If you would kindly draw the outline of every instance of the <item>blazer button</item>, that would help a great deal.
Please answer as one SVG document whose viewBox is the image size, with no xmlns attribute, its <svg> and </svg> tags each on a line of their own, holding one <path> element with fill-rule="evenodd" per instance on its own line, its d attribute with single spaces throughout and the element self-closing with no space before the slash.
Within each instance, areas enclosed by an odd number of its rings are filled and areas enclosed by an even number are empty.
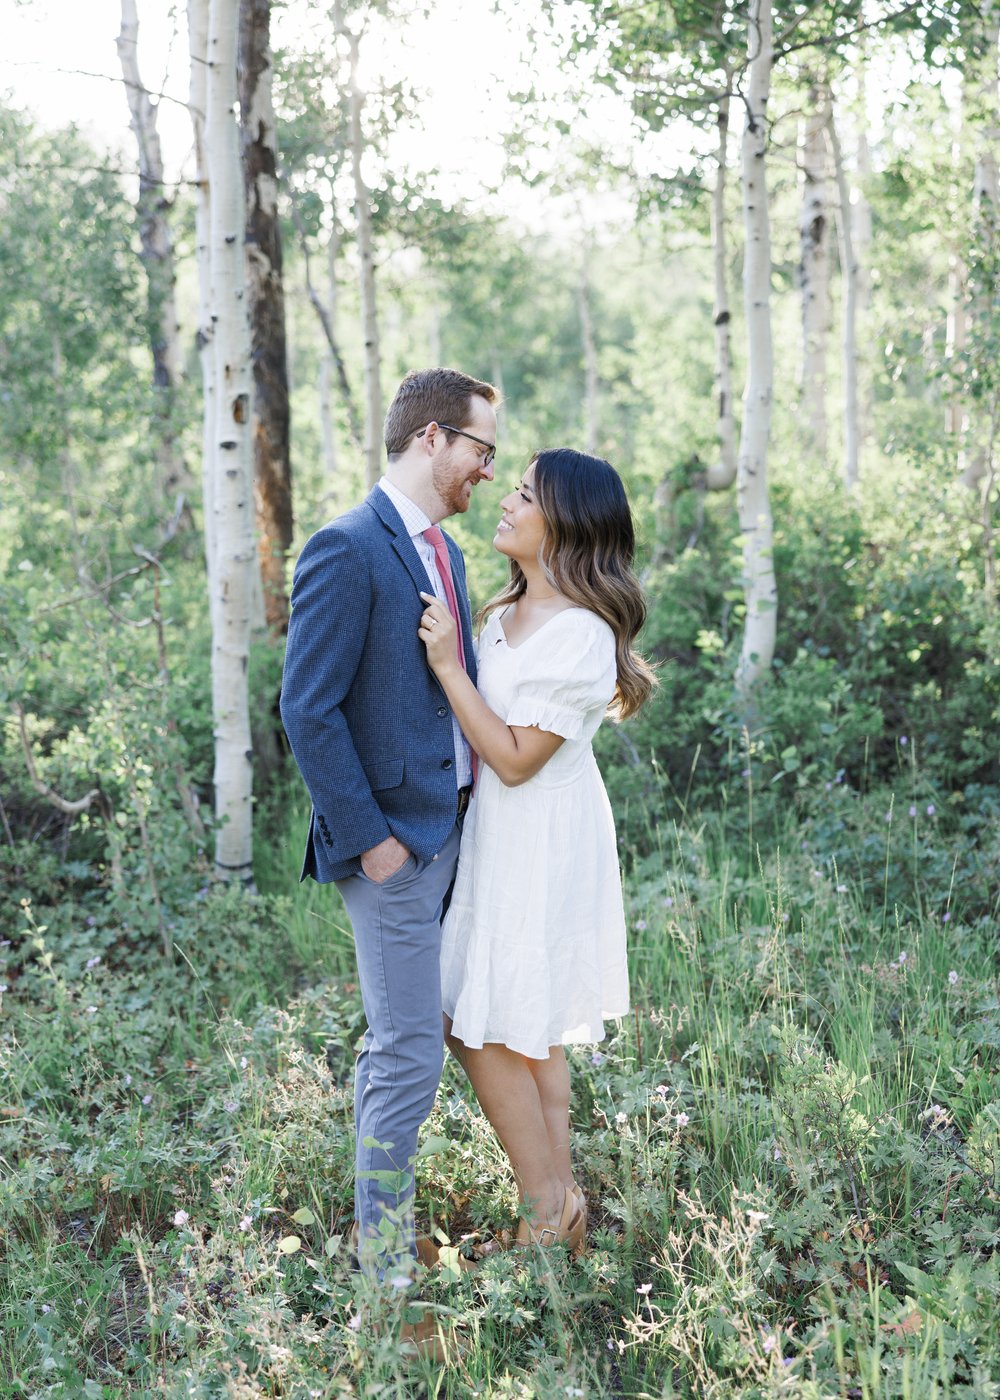
<svg viewBox="0 0 1000 1400">
<path fill-rule="evenodd" d="M 439 706 L 436 712 L 438 717 L 446 717 L 448 713 L 448 710 L 446 706 Z"/>
<path fill-rule="evenodd" d="M 442 769 L 446 770 L 450 770 L 453 766 L 453 760 L 449 758 L 442 761 L 441 765 Z"/>
</svg>

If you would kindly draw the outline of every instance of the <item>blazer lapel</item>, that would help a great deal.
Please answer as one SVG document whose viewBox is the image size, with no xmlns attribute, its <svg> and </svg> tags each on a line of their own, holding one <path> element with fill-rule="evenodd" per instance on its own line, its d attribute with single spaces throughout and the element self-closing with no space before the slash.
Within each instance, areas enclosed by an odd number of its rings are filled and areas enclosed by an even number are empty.
<svg viewBox="0 0 1000 1400">
<path fill-rule="evenodd" d="M 418 592 L 430 590 L 430 582 L 427 573 L 400 516 L 390 500 L 380 487 L 375 486 L 367 498 L 367 502 L 393 537 L 393 547 L 410 575 Z"/>
</svg>

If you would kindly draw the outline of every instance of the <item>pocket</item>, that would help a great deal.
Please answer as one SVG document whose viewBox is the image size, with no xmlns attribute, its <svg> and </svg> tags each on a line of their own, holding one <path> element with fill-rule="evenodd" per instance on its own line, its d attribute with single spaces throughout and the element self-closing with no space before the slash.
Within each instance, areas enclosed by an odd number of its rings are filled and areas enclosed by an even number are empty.
<svg viewBox="0 0 1000 1400">
<path fill-rule="evenodd" d="M 403 782 L 404 770 L 404 759 L 379 759 L 362 765 L 364 773 L 372 792 L 390 789 L 400 786 Z"/>
<path fill-rule="evenodd" d="M 359 872 L 360 877 L 379 890 L 393 885 L 403 880 L 416 869 L 417 859 L 411 851 L 404 860 L 400 867 L 385 879 L 381 881 L 376 881 L 366 875 L 363 869 Z"/>
</svg>

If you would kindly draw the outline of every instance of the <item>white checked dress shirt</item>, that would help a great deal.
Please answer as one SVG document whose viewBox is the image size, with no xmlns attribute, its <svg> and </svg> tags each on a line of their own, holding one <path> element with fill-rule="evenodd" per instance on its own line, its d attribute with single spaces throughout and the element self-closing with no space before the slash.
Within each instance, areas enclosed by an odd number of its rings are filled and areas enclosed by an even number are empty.
<svg viewBox="0 0 1000 1400">
<path fill-rule="evenodd" d="M 432 592 L 447 605 L 445 590 L 435 559 L 433 547 L 423 538 L 423 534 L 433 523 L 422 510 L 383 475 L 378 484 L 399 514 L 426 571 Z M 452 720 L 456 781 L 458 790 L 473 782 L 470 748 L 453 713 Z"/>
</svg>

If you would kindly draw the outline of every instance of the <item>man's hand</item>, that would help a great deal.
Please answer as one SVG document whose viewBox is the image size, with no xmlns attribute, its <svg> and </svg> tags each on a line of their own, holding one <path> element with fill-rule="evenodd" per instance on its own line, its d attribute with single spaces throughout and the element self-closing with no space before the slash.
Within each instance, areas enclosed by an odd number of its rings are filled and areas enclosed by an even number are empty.
<svg viewBox="0 0 1000 1400">
<path fill-rule="evenodd" d="M 363 853 L 361 857 L 362 868 L 366 876 L 375 883 L 382 884 L 400 869 L 410 854 L 410 850 L 392 835 L 378 845 Z"/>
</svg>

